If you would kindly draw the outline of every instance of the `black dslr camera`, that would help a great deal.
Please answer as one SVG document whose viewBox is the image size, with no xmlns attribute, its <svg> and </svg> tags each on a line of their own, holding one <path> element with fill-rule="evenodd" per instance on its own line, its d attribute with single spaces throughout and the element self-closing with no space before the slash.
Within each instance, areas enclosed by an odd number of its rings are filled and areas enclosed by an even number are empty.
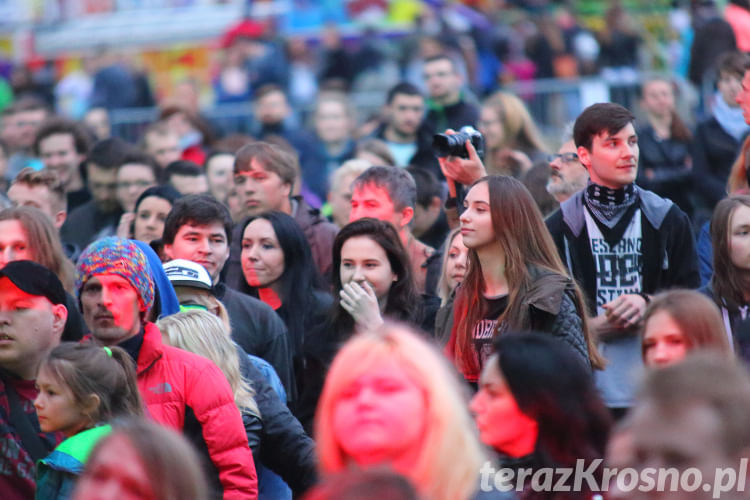
<svg viewBox="0 0 750 500">
<path fill-rule="evenodd" d="M 480 132 L 470 126 L 463 126 L 458 133 L 452 135 L 444 134 L 435 134 L 433 139 L 432 148 L 437 157 L 443 157 L 454 156 L 468 159 L 469 157 L 465 144 L 469 139 L 481 159 L 484 155 L 484 138 Z"/>
</svg>

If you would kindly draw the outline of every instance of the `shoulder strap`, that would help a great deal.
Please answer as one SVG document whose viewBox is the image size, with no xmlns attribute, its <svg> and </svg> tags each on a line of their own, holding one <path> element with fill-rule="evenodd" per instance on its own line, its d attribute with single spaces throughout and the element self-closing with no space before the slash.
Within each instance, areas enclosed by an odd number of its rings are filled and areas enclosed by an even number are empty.
<svg viewBox="0 0 750 500">
<path fill-rule="evenodd" d="M 24 448 L 35 463 L 49 454 L 51 450 L 47 444 L 42 440 L 32 424 L 28 416 L 24 411 L 18 394 L 12 384 L 6 376 L 5 379 L 5 386 L 9 407 L 9 418 L 10 422 L 20 437 Z"/>
</svg>

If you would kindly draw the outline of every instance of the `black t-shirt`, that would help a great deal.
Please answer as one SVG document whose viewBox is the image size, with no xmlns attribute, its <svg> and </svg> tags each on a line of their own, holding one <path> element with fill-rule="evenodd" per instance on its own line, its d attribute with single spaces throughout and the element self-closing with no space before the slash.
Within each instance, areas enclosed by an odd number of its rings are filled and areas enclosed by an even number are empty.
<svg viewBox="0 0 750 500">
<path fill-rule="evenodd" d="M 507 326 L 505 322 L 498 326 L 497 321 L 498 317 L 504 312 L 508 304 L 508 296 L 504 295 L 499 297 L 489 298 L 485 298 L 488 307 L 483 319 L 478 321 L 474 326 L 472 333 L 472 338 L 475 349 L 478 356 L 479 365 L 481 369 L 486 361 L 492 354 L 492 341 L 495 336 L 505 330 Z"/>
</svg>

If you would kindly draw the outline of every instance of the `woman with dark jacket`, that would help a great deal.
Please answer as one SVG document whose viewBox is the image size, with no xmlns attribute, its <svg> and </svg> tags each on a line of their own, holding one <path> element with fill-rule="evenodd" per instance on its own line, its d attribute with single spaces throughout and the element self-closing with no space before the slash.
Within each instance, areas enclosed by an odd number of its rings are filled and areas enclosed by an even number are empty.
<svg viewBox="0 0 750 500">
<path fill-rule="evenodd" d="M 590 471 L 597 484 L 602 484 L 603 459 L 611 425 L 611 416 L 599 396 L 590 371 L 564 343 L 545 334 L 535 333 L 509 333 L 493 339 L 494 352 L 485 365 L 480 380 L 479 391 L 474 397 L 471 404 L 482 442 L 498 454 L 500 467 L 513 472 L 513 478 L 521 481 L 521 470 L 530 470 L 517 495 L 520 500 L 543 499 L 589 500 L 595 492 L 589 484 L 574 485 L 573 477 L 561 479 L 568 490 L 534 491 L 531 478 L 540 469 L 556 470 L 581 466 Z"/>
<path fill-rule="evenodd" d="M 491 354 L 493 339 L 508 330 L 519 331 L 537 330 L 561 338 L 586 364 L 597 368 L 604 365 L 589 334 L 582 295 L 578 287 L 568 276 L 533 198 L 519 181 L 507 176 L 487 176 L 471 185 L 464 200 L 464 210 L 460 217 L 461 229 L 464 244 L 469 250 L 467 274 L 455 294 L 453 322 L 446 352 L 467 381 L 476 383 L 482 368 Z M 436 332 L 438 339 L 447 332 Z"/>
<path fill-rule="evenodd" d="M 747 255 L 750 241 L 750 195 L 733 195 L 719 202 L 715 208 L 711 222 L 710 229 L 713 252 L 713 274 L 710 282 L 700 290 L 712 299 L 720 310 L 726 332 L 737 355 L 747 363 L 750 363 L 750 337 L 745 330 L 745 320 L 750 317 L 750 260 Z"/>
<path fill-rule="evenodd" d="M 637 132 L 640 151 L 640 164 L 637 181 L 638 185 L 674 202 L 689 216 L 693 215 L 692 188 L 692 162 L 689 150 L 693 135 L 675 111 L 675 96 L 672 82 L 662 78 L 654 78 L 644 83 L 641 92 L 641 105 L 647 116 L 648 122 L 638 128 Z"/>
<path fill-rule="evenodd" d="M 285 323 L 289 334 L 289 344 L 292 354 L 298 395 L 303 395 L 306 390 L 308 348 L 315 343 L 326 323 L 332 302 L 331 296 L 322 289 L 307 239 L 295 220 L 285 213 L 275 211 L 248 218 L 243 225 L 241 245 L 241 262 L 244 279 L 239 290 L 260 299 L 273 308 Z M 312 414 L 307 418 L 300 415 L 297 408 L 292 409 L 305 426 L 311 423 Z"/>
</svg>

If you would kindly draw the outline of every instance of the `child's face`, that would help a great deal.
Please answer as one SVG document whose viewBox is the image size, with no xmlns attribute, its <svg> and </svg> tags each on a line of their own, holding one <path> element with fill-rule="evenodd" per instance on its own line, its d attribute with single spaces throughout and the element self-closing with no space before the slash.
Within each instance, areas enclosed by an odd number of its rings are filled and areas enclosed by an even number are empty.
<svg viewBox="0 0 750 500">
<path fill-rule="evenodd" d="M 36 382 L 39 392 L 34 402 L 41 430 L 45 432 L 62 432 L 67 437 L 74 435 L 92 423 L 90 417 L 85 415 L 82 408 L 75 401 L 72 393 L 66 384 L 59 382 L 44 365 L 40 370 Z"/>
</svg>

